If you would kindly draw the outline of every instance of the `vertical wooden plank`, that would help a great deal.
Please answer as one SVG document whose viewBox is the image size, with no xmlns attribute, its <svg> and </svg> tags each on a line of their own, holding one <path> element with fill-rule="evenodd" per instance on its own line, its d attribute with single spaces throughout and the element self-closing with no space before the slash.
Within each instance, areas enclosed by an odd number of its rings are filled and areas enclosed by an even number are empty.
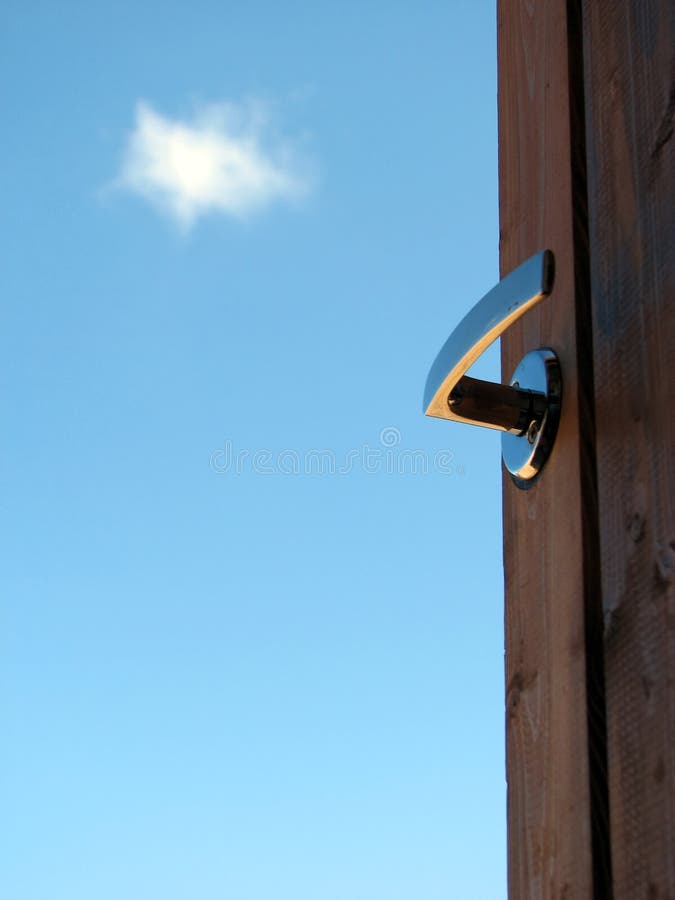
<svg viewBox="0 0 675 900">
<path fill-rule="evenodd" d="M 568 11 L 565 0 L 502 0 L 498 3 L 500 234 L 501 270 L 503 275 L 535 252 L 548 246 L 556 256 L 556 285 L 552 296 L 502 339 L 503 376 L 508 379 L 525 352 L 538 347 L 553 347 L 561 359 L 564 380 L 562 417 L 556 445 L 542 477 L 529 491 L 520 491 L 504 476 L 505 636 L 506 647 L 509 894 L 515 900 L 601 897 L 594 880 L 587 696 L 587 598 L 592 581 L 588 534 L 594 529 L 593 485 L 584 491 L 588 474 L 588 411 L 581 400 L 588 393 L 578 361 L 579 260 L 577 202 L 581 196 L 574 179 L 575 143 L 583 138 L 570 90 Z"/>
<path fill-rule="evenodd" d="M 672 0 L 597 0 L 585 3 L 584 25 L 592 293 L 600 530 L 604 615 L 611 828 L 615 897 L 619 900 L 675 898 L 675 309 L 675 159 L 673 154 L 675 10 Z"/>
</svg>

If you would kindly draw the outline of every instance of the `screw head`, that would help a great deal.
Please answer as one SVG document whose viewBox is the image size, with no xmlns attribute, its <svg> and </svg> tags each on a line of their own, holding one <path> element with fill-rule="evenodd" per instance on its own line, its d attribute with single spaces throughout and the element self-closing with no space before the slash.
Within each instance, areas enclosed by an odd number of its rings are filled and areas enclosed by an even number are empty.
<svg viewBox="0 0 675 900">
<path fill-rule="evenodd" d="M 526 433 L 527 439 L 530 444 L 534 444 L 535 441 L 539 432 L 540 425 L 537 421 L 533 420 L 530 424 Z"/>
</svg>

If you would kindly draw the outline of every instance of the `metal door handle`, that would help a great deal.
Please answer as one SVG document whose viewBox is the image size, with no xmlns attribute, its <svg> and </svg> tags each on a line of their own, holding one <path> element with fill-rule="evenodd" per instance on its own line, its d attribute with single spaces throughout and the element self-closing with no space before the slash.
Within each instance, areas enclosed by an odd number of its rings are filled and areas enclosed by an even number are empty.
<svg viewBox="0 0 675 900">
<path fill-rule="evenodd" d="M 557 355 L 551 349 L 538 349 L 527 354 L 516 369 L 509 385 L 482 381 L 464 374 L 488 346 L 525 313 L 551 293 L 554 280 L 554 255 L 545 249 L 529 259 L 504 278 L 473 307 L 445 342 L 430 370 L 424 391 L 424 411 L 426 415 L 502 430 L 502 449 L 505 466 L 518 486 L 526 488 L 539 473 L 553 446 L 560 414 L 562 383 Z"/>
</svg>

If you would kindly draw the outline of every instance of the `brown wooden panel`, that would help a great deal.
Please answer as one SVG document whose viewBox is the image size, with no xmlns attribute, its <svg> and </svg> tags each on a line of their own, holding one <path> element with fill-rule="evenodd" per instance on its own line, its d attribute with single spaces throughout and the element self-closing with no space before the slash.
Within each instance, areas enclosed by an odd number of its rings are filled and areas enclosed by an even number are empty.
<svg viewBox="0 0 675 900">
<path fill-rule="evenodd" d="M 671 0 L 596 0 L 585 4 L 584 35 L 585 49 L 589 203 L 601 560 L 604 615 L 611 828 L 615 897 L 619 900 L 675 898 L 675 503 L 674 492 L 675 434 L 675 210 L 673 153 L 675 8 Z"/>
<path fill-rule="evenodd" d="M 581 282 L 577 198 L 585 194 L 575 189 L 575 148 L 583 137 L 570 89 L 570 58 L 574 56 L 568 41 L 568 4 L 563 0 L 499 0 L 498 11 L 499 105 L 500 246 L 502 275 L 545 246 L 555 251 L 556 283 L 552 296 L 502 338 L 503 375 L 508 378 L 525 352 L 538 347 L 553 347 L 561 359 L 564 377 L 562 418 L 556 446 L 540 481 L 528 491 L 519 491 L 506 476 L 504 483 L 504 522 L 509 862 L 509 893 L 514 900 L 529 898 L 590 898 L 594 896 L 586 666 L 586 601 L 593 579 L 588 550 L 594 524 L 592 469 L 592 420 L 589 428 L 587 408 L 578 399 L 588 395 L 584 369 L 580 383 L 576 348 L 581 344 L 579 316 Z M 592 480 L 586 491 L 583 486 L 590 471 Z"/>
</svg>

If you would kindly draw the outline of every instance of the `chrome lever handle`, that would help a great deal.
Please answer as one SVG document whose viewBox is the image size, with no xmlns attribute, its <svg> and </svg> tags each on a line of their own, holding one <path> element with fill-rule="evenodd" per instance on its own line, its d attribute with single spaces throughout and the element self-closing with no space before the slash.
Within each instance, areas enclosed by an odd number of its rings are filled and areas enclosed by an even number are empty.
<svg viewBox="0 0 675 900">
<path fill-rule="evenodd" d="M 554 281 L 554 255 L 545 249 L 529 259 L 503 279 L 477 303 L 459 324 L 442 347 L 429 372 L 424 393 L 424 411 L 427 415 L 504 431 L 502 442 L 504 463 L 519 486 L 526 487 L 540 471 L 552 448 L 560 415 L 561 387 L 560 370 L 555 352 L 548 349 L 540 349 L 527 354 L 519 365 L 509 385 L 483 381 L 467 376 L 466 372 L 485 350 L 513 323 L 551 293 Z"/>
</svg>

